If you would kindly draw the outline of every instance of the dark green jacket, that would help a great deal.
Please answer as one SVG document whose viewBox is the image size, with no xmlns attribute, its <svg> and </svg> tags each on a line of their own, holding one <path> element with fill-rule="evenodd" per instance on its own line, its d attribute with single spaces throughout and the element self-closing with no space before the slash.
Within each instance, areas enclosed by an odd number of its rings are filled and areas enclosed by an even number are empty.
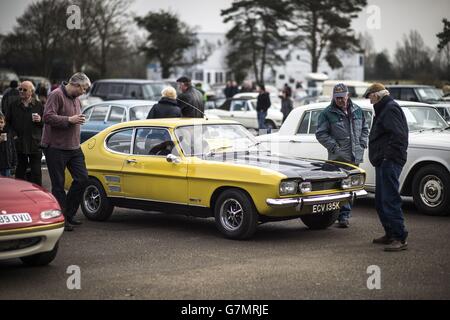
<svg viewBox="0 0 450 320">
<path fill-rule="evenodd" d="M 349 115 L 346 115 L 340 108 L 335 105 L 334 101 L 325 109 L 320 114 L 318 120 L 318 126 L 316 132 L 316 138 L 328 151 L 328 160 L 334 160 L 357 164 L 363 162 L 364 151 L 367 147 L 369 130 L 362 109 L 349 99 L 348 104 Z"/>
</svg>

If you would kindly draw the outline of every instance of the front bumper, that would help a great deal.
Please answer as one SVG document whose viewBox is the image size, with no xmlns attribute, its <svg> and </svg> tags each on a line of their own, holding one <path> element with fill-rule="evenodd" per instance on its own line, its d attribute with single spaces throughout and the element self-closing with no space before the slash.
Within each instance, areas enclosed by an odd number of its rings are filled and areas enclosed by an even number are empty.
<svg viewBox="0 0 450 320">
<path fill-rule="evenodd" d="M 0 232 L 0 242 L 6 241 L 5 242 L 24 239 L 40 238 L 39 242 L 31 246 L 25 248 L 5 251 L 0 251 L 0 260 L 10 259 L 23 257 L 33 255 L 39 253 L 52 251 L 64 231 L 64 222 L 47 226 L 26 228 L 21 229 L 9 230 Z"/>
<path fill-rule="evenodd" d="M 352 204 L 356 198 L 362 198 L 368 195 L 365 190 L 359 190 L 357 191 L 352 191 L 348 192 L 325 195 L 319 196 L 312 196 L 289 198 L 267 199 L 266 200 L 267 205 L 273 208 L 287 208 L 296 207 L 296 210 L 299 211 L 305 206 L 310 206 L 314 205 L 339 201 L 348 201 Z"/>
</svg>

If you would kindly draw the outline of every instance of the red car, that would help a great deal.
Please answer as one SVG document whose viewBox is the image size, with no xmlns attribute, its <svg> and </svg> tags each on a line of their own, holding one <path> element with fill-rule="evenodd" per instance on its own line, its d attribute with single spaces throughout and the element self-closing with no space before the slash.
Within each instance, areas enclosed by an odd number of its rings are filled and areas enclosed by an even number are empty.
<svg viewBox="0 0 450 320">
<path fill-rule="evenodd" d="M 59 204 L 52 194 L 37 185 L 25 181 L 8 178 L 0 176 L 0 260 L 19 258 L 27 265 L 34 266 L 40 266 L 49 264 L 56 256 L 58 248 L 58 242 L 64 230 L 64 219 Z"/>
</svg>

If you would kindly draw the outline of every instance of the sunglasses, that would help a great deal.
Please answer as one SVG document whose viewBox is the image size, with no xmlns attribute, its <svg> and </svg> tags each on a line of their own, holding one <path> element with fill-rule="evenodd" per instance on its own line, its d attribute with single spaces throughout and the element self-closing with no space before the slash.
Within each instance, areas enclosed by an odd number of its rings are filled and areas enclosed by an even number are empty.
<svg viewBox="0 0 450 320">
<path fill-rule="evenodd" d="M 21 92 L 25 92 L 30 91 L 28 89 L 24 88 L 19 88 L 18 91 Z"/>
</svg>

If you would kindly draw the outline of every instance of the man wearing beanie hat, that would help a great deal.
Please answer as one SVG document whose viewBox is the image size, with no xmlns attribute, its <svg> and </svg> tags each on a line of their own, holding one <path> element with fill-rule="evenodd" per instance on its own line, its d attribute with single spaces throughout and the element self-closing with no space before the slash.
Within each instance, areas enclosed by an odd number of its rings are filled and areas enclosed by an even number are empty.
<svg viewBox="0 0 450 320">
<path fill-rule="evenodd" d="M 407 249 L 407 240 L 408 233 L 405 227 L 403 213 L 401 208 L 402 202 L 399 191 L 399 177 L 407 158 L 408 138 L 408 128 L 405 116 L 399 105 L 390 97 L 389 93 L 381 83 L 375 83 L 369 87 L 364 95 L 374 106 L 375 115 L 369 137 L 369 160 L 375 168 L 376 174 L 376 190 L 375 197 L 377 213 L 386 234 L 381 237 L 373 240 L 373 243 L 386 245 L 385 251 L 399 251 Z"/>
<path fill-rule="evenodd" d="M 321 112 L 318 119 L 318 126 L 316 132 L 316 138 L 328 151 L 328 159 L 350 163 L 358 165 L 363 161 L 364 149 L 366 149 L 369 130 L 363 113 L 361 108 L 352 102 L 349 96 L 347 87 L 342 83 L 338 83 L 333 90 L 333 99 L 328 107 Z M 338 220 L 338 226 L 342 228 L 348 228 L 351 211 L 351 204 L 342 206 Z"/>
</svg>

